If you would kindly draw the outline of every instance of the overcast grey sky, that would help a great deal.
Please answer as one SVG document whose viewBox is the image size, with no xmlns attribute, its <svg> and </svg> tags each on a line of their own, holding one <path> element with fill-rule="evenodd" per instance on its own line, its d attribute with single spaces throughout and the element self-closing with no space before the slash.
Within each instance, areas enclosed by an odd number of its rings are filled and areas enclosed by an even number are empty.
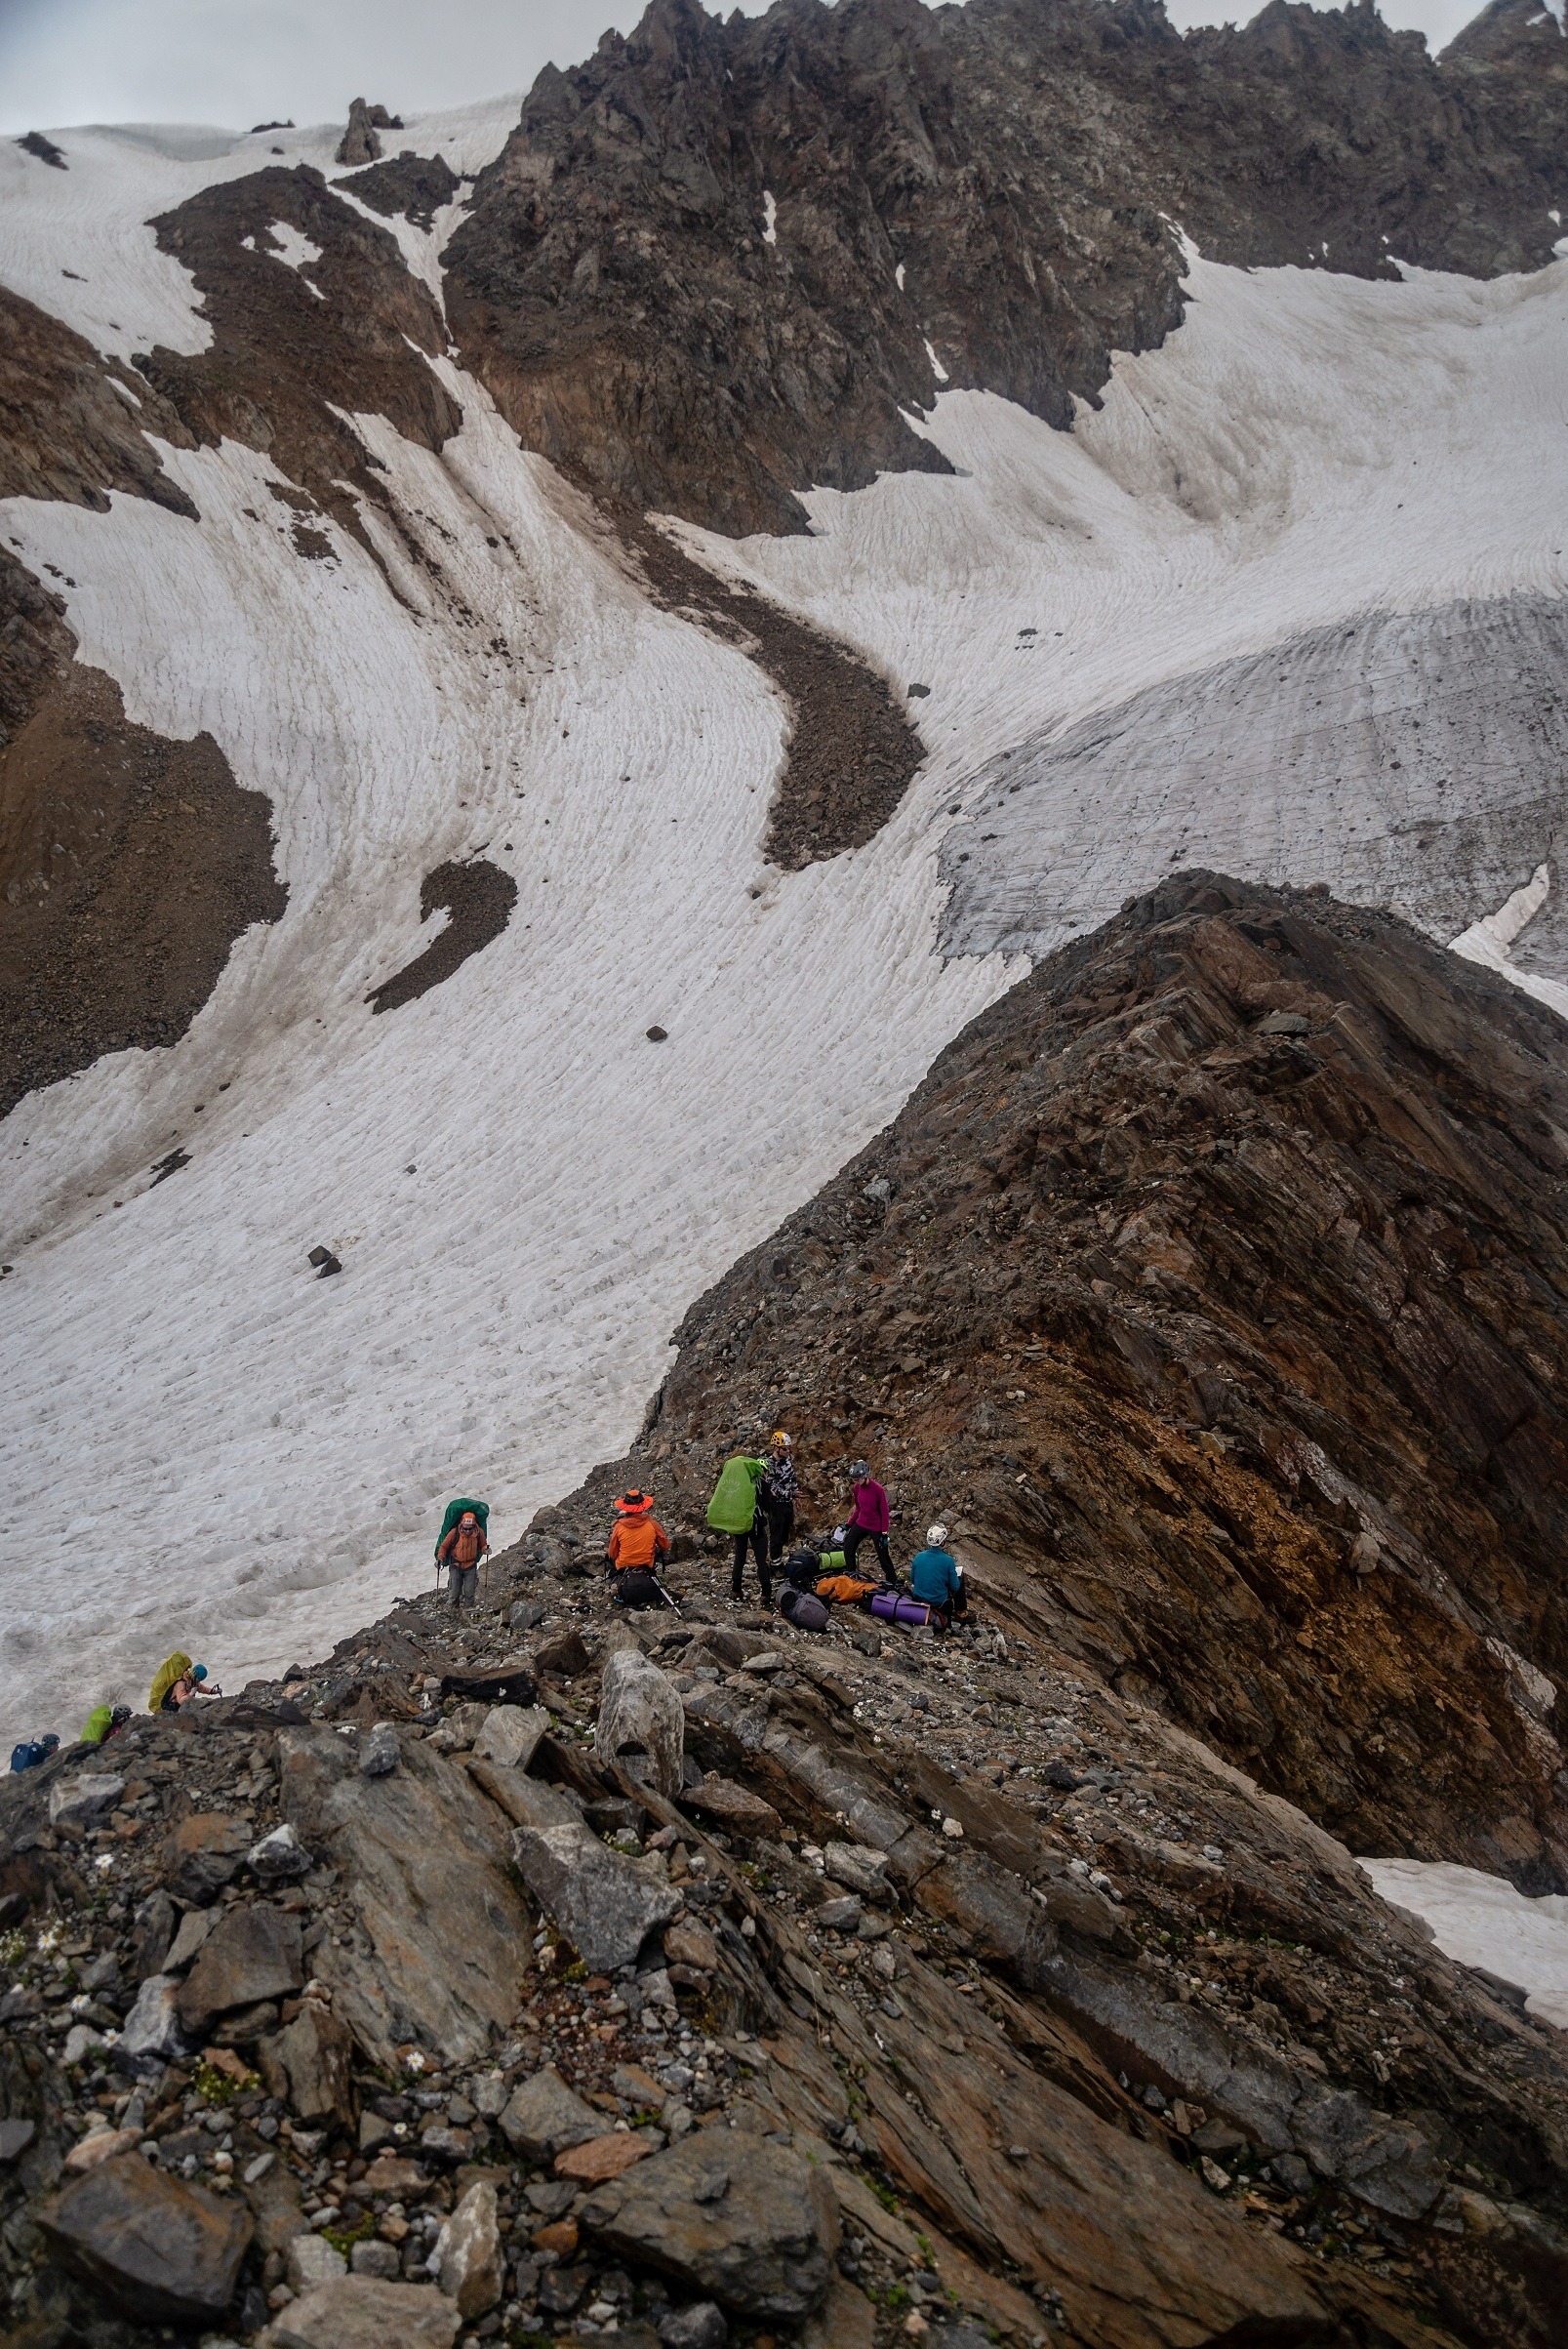
<svg viewBox="0 0 1568 2349">
<path fill-rule="evenodd" d="M 88 122 L 186 121 L 240 127 L 274 116 L 304 124 L 340 118 L 356 93 L 399 110 L 443 106 L 525 87 L 548 59 L 565 67 L 587 55 L 608 23 L 627 29 L 643 11 L 640 0 L 0 0 L 0 131 L 64 127 Z M 1435 50 L 1477 11 L 1482 0 L 1383 0 L 1387 21 L 1423 30 Z M 1182 25 L 1221 20 L 1237 0 L 1170 0 L 1172 17 Z M 760 14 L 767 0 L 743 0 L 747 14 Z"/>
</svg>

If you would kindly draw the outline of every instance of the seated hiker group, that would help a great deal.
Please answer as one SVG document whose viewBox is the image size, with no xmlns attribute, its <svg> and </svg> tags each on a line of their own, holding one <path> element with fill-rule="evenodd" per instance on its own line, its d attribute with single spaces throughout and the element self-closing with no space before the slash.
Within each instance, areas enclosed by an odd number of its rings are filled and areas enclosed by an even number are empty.
<svg viewBox="0 0 1568 2349">
<path fill-rule="evenodd" d="M 907 1627 L 946 1630 L 968 1612 L 963 1575 L 943 1524 L 933 1524 L 904 1582 L 895 1569 L 890 1545 L 891 1516 L 887 1492 L 863 1460 L 854 1463 L 852 1503 L 847 1519 L 821 1543 L 795 1538 L 797 1484 L 791 1438 L 776 1430 L 765 1456 L 734 1455 L 725 1462 L 707 1510 L 707 1524 L 733 1541 L 732 1599 L 743 1600 L 747 1557 L 754 1560 L 763 1602 L 772 1605 L 776 1576 L 782 1580 L 778 1611 L 798 1630 L 825 1631 L 832 1607 L 851 1608 Z M 670 1539 L 655 1517 L 653 1496 L 634 1487 L 619 1498 L 604 1559 L 615 1602 L 628 1609 L 672 1603 L 660 1578 L 660 1564 L 670 1553 Z M 862 1559 L 867 1544 L 877 1566 L 876 1578 L 868 1577 Z"/>
</svg>

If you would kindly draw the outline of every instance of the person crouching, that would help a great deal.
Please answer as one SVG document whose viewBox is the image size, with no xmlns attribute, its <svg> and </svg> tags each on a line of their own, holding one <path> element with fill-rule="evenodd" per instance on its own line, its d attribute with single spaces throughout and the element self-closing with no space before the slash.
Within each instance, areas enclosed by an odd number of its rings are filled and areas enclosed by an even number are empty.
<svg viewBox="0 0 1568 2349">
<path fill-rule="evenodd" d="M 657 1571 L 660 1560 L 670 1555 L 670 1538 L 653 1516 L 653 1497 L 634 1487 L 615 1501 L 616 1520 L 606 1548 L 606 1567 L 612 1582 L 611 1602 L 626 1609 L 663 1603 L 664 1596 Z"/>
</svg>

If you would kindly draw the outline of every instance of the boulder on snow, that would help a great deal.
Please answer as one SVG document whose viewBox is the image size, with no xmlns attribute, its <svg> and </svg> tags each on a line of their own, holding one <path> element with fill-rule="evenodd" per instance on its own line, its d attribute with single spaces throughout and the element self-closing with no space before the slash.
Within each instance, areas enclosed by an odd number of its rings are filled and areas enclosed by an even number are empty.
<svg viewBox="0 0 1568 2349">
<path fill-rule="evenodd" d="M 838 2204 L 825 2172 L 787 2147 L 735 2132 L 701 2129 L 594 2192 L 579 2214 L 581 2227 L 605 2250 L 628 2260 L 650 2264 L 733 2312 L 762 2322 L 799 2323 L 821 2305 L 832 2281 L 840 2229 Z"/>
<path fill-rule="evenodd" d="M 221 2200 L 164 2175 L 134 2152 L 109 2159 L 73 2181 L 40 2213 L 40 2227 L 64 2261 L 99 2287 L 119 2314 L 153 2324 L 194 2324 L 217 2319 L 232 2300 L 240 2265 L 252 2234 L 252 2218 L 243 2205 Z"/>
<path fill-rule="evenodd" d="M 683 1903 L 678 1888 L 630 1860 L 608 1849 L 582 1820 L 574 1821 L 541 1829 L 521 1828 L 513 1836 L 513 1851 L 526 1884 L 593 1970 L 611 1973 L 635 1961 L 650 1932 L 669 1922 Z"/>
<path fill-rule="evenodd" d="M 594 1750 L 601 1764 L 622 1769 L 670 1799 L 682 1786 L 684 1751 L 684 1709 L 673 1682 L 634 1644 L 627 1644 L 610 1656 L 603 1673 Z"/>
</svg>

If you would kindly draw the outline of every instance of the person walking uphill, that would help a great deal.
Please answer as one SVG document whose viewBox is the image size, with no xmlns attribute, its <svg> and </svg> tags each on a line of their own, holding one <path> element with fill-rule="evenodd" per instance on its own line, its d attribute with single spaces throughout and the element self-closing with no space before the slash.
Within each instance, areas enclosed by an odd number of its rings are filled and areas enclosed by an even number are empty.
<svg viewBox="0 0 1568 2349">
<path fill-rule="evenodd" d="M 846 1527 L 844 1550 L 844 1571 L 854 1573 L 856 1557 L 861 1543 L 868 1538 L 872 1541 L 886 1581 L 891 1583 L 894 1577 L 888 1537 L 891 1519 L 887 1493 L 881 1483 L 871 1477 L 866 1463 L 863 1460 L 853 1464 L 854 1494 L 852 1512 Z"/>
<path fill-rule="evenodd" d="M 744 1597 L 744 1573 L 748 1546 L 755 1557 L 764 1602 L 771 1602 L 771 1571 L 766 1522 L 759 1488 L 769 1464 L 760 1458 L 735 1454 L 725 1463 L 706 1512 L 709 1527 L 730 1534 L 734 1541 L 732 1597 L 737 1602 Z"/>
<path fill-rule="evenodd" d="M 479 1560 L 490 1552 L 487 1534 L 477 1513 L 482 1504 L 467 1503 L 462 1506 L 457 1521 L 444 1535 L 438 1546 L 437 1557 L 448 1567 L 448 1593 L 454 1610 L 476 1603 Z"/>
</svg>

